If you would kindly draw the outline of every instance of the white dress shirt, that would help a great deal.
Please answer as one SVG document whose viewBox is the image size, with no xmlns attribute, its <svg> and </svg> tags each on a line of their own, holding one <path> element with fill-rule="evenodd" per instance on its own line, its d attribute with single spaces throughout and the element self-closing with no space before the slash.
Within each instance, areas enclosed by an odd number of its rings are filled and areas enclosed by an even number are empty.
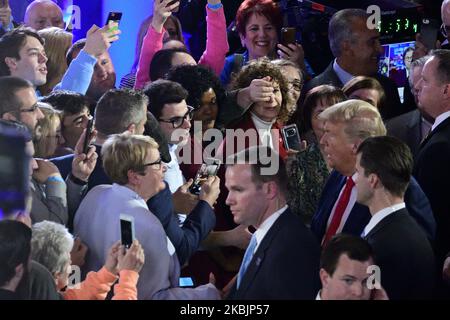
<svg viewBox="0 0 450 320">
<path fill-rule="evenodd" d="M 340 80 L 342 82 L 343 86 L 354 77 L 354 76 L 349 73 L 343 69 L 342 68 L 337 62 L 337 59 L 335 59 L 333 63 L 333 69 Z"/>
<path fill-rule="evenodd" d="M 431 130 L 433 131 L 436 127 L 448 118 L 450 117 L 450 111 L 448 111 L 441 114 L 437 117 L 436 118 Z"/>
<path fill-rule="evenodd" d="M 383 209 L 374 214 L 368 224 L 364 229 L 362 236 L 363 237 L 367 236 L 373 228 L 385 218 L 395 212 L 406 207 L 404 202 L 401 203 L 397 204 Z"/>
<path fill-rule="evenodd" d="M 167 170 L 164 175 L 164 179 L 168 184 L 171 192 L 173 193 L 177 191 L 177 189 L 185 183 L 185 180 L 181 170 L 180 169 L 176 152 L 178 146 L 175 144 L 169 144 L 169 152 L 171 157 L 171 161 L 166 164 Z"/>
<path fill-rule="evenodd" d="M 263 146 L 267 146 L 273 149 L 273 140 L 271 132 L 272 127 L 276 119 L 270 122 L 265 121 L 256 116 L 254 113 L 251 113 L 251 117 L 254 124 L 258 132 L 261 143 Z"/>
<path fill-rule="evenodd" d="M 259 246 L 263 240 L 267 233 L 276 221 L 285 211 L 288 207 L 288 205 L 285 205 L 285 206 L 275 212 L 271 215 L 265 220 L 263 222 L 255 232 L 255 236 L 257 241 L 257 244 L 253 253 L 256 252 Z"/>
</svg>

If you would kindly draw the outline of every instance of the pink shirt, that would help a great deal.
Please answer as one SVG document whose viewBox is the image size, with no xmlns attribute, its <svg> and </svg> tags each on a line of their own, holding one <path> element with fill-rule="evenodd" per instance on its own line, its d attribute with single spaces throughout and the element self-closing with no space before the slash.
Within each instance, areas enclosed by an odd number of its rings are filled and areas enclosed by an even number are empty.
<svg viewBox="0 0 450 320">
<path fill-rule="evenodd" d="M 218 75 L 220 75 L 224 66 L 226 55 L 229 49 L 227 38 L 226 23 L 223 7 L 214 11 L 210 9 L 206 6 L 207 15 L 206 19 L 207 23 L 207 35 L 206 48 L 198 63 L 209 67 Z M 142 89 L 150 80 L 149 76 L 150 64 L 155 53 L 163 48 L 163 37 L 166 30 L 163 28 L 161 34 L 155 31 L 151 24 L 150 25 L 147 33 L 144 38 L 136 76 L 135 89 Z"/>
</svg>

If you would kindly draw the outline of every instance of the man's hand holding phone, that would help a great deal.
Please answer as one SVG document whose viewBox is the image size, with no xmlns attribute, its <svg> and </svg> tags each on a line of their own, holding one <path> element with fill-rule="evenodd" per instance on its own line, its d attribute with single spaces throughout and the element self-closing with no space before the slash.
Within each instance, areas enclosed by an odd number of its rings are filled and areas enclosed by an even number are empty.
<svg viewBox="0 0 450 320">
<path fill-rule="evenodd" d="M 83 150 L 85 144 L 86 139 L 87 129 L 85 129 L 81 135 L 75 147 L 74 154 L 74 158 L 72 162 L 72 170 L 71 174 L 78 179 L 83 181 L 87 181 L 94 169 L 97 161 L 98 155 L 95 151 L 95 146 L 90 145 L 90 142 L 94 139 L 96 135 L 96 131 L 94 129 L 88 137 L 87 136 L 88 141 L 86 150 Z"/>
<path fill-rule="evenodd" d="M 192 184 L 194 180 L 190 179 L 184 184 L 178 188 L 178 189 L 172 196 L 174 206 L 174 210 L 178 213 L 189 214 L 198 203 L 198 196 L 193 194 L 189 192 L 189 188 Z"/>
<path fill-rule="evenodd" d="M 206 181 L 205 180 L 202 184 L 201 191 L 199 197 L 200 200 L 204 200 L 205 201 L 212 207 L 214 207 L 214 205 L 220 193 L 220 178 L 216 176 L 209 176 Z"/>
<path fill-rule="evenodd" d="M 113 30 L 110 30 L 111 26 L 115 26 L 114 22 L 112 25 L 106 25 L 102 28 L 97 27 L 99 26 L 93 25 L 88 31 L 86 37 L 86 42 L 85 46 L 83 50 L 91 56 L 98 57 L 107 51 L 111 45 L 111 43 L 117 41 L 121 32 L 118 28 L 113 28 Z"/>
<path fill-rule="evenodd" d="M 163 29 L 164 24 L 168 18 L 179 6 L 179 1 L 167 0 L 155 0 L 153 7 L 153 16 L 151 24 L 152 24 L 153 28 L 156 32 L 161 33 Z"/>
</svg>

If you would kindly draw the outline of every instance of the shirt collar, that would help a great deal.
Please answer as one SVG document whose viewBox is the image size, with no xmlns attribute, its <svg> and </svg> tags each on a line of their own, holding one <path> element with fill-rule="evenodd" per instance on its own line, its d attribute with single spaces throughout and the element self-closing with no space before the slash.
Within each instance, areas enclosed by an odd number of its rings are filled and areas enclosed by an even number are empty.
<svg viewBox="0 0 450 320">
<path fill-rule="evenodd" d="M 316 300 L 322 300 L 321 297 L 321 291 L 320 289 L 316 297 Z"/>
<path fill-rule="evenodd" d="M 335 59 L 333 63 L 333 69 L 342 83 L 343 86 L 354 77 L 352 75 L 346 71 L 337 63 L 337 59 Z"/>
<path fill-rule="evenodd" d="M 374 214 L 368 224 L 364 229 L 363 236 L 367 236 L 374 227 L 385 218 L 395 212 L 401 209 L 405 208 L 405 204 L 403 201 L 402 203 L 396 204 L 383 209 Z"/>
<path fill-rule="evenodd" d="M 275 222 L 279 217 L 288 207 L 288 205 L 286 205 L 280 209 L 276 211 L 263 221 L 263 222 L 254 233 L 255 236 L 257 241 L 257 245 L 254 252 L 256 252 L 257 249 L 267 233 Z"/>
<path fill-rule="evenodd" d="M 122 197 L 124 197 L 136 200 L 143 202 L 144 207 L 147 207 L 146 204 L 145 200 L 138 194 L 133 190 L 126 186 L 117 184 L 118 183 L 113 183 L 112 186 L 112 190 L 115 191 L 113 192 L 118 194 Z"/>
<path fill-rule="evenodd" d="M 444 121 L 449 117 L 450 117 L 450 111 L 448 111 L 441 114 L 437 117 L 436 118 L 431 130 L 432 131 L 440 124 Z"/>
</svg>

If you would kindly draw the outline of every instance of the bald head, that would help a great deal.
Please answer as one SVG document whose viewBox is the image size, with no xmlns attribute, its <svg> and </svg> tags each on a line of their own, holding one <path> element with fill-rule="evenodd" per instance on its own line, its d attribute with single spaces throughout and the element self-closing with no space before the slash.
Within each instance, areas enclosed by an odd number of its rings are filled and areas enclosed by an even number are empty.
<svg viewBox="0 0 450 320">
<path fill-rule="evenodd" d="M 40 30 L 52 26 L 57 27 L 63 29 L 64 27 L 63 14 L 61 8 L 57 4 L 52 1 L 48 0 L 34 0 L 27 8 L 25 14 L 24 21 L 26 25 L 35 29 L 36 30 Z"/>
</svg>

